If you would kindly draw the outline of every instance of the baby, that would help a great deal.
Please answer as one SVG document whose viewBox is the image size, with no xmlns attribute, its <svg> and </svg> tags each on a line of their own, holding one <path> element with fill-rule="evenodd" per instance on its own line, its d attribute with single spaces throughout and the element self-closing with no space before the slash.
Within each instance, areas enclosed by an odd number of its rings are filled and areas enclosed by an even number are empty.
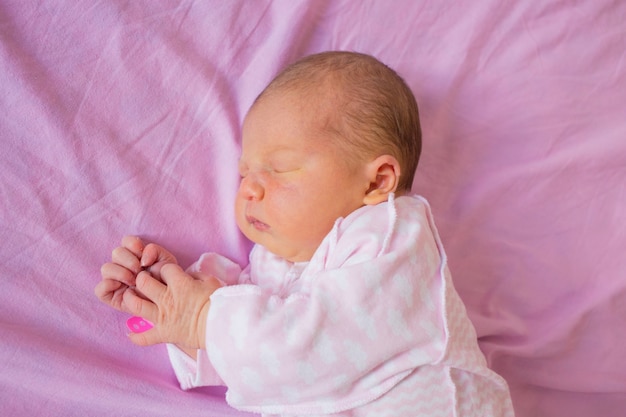
<svg viewBox="0 0 626 417">
<path fill-rule="evenodd" d="M 347 52 L 327 52 L 303 58 L 280 73 L 258 97 L 244 120 L 240 169 L 241 181 L 236 200 L 236 221 L 243 234 L 255 243 L 245 269 L 216 254 L 205 254 L 184 273 L 168 250 L 128 235 L 113 253 L 112 262 L 102 266 L 102 280 L 94 291 L 102 301 L 115 308 L 144 318 L 155 325 L 148 331 L 128 335 L 134 343 L 144 345 L 167 342 L 171 363 L 183 389 L 206 385 L 227 385 L 227 401 L 235 408 L 271 416 L 470 416 L 513 416 L 507 383 L 488 368 L 477 344 L 476 333 L 452 284 L 444 251 L 427 201 L 410 192 L 422 146 L 417 104 L 409 88 L 397 74 L 371 56 Z"/>
</svg>

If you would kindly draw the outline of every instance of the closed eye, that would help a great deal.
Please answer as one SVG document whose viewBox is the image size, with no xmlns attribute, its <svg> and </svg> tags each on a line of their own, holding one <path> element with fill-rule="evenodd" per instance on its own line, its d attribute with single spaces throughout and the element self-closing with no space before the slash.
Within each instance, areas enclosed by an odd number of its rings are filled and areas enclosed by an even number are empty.
<svg viewBox="0 0 626 417">
<path fill-rule="evenodd" d="M 272 169 L 272 172 L 276 174 L 285 174 L 292 173 L 296 171 L 299 171 L 299 168 L 284 168 L 280 167 L 282 168 L 276 168 Z"/>
</svg>

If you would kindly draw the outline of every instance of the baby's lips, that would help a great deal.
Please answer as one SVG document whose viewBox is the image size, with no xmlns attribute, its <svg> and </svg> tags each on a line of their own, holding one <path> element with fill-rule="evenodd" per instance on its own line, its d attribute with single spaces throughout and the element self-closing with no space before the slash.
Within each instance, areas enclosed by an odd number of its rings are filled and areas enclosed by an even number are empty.
<svg viewBox="0 0 626 417">
<path fill-rule="evenodd" d="M 129 329 L 130 330 L 135 333 L 141 333 L 151 329 L 155 326 L 148 320 L 138 316 L 133 316 L 127 320 L 126 324 Z"/>
</svg>

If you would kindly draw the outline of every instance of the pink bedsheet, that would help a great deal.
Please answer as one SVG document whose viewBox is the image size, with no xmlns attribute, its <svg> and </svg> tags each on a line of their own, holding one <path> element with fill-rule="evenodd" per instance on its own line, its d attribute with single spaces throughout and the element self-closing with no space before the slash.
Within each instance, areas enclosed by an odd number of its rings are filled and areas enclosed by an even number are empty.
<svg viewBox="0 0 626 417">
<path fill-rule="evenodd" d="M 626 402 L 626 171 L 626 3 L 621 0 L 529 2 L 435 0 L 367 1 L 105 1 L 97 2 L 4 0 L 0 5 L 0 283 L 0 414 L 7 416 L 244 416 L 226 405 L 221 387 L 182 393 L 176 382 L 163 346 L 139 348 L 126 341 L 125 316 L 101 305 L 92 294 L 101 267 L 124 234 L 134 233 L 172 248 L 184 265 L 206 251 L 219 251 L 243 264 L 249 247 L 234 225 L 232 203 L 236 189 L 240 125 L 252 100 L 282 66 L 306 54 L 335 48 L 372 53 L 402 74 L 414 91 L 421 107 L 425 146 L 414 189 L 430 200 L 450 259 L 455 284 L 467 306 L 490 365 L 509 381 L 518 417 L 624 416 Z"/>
</svg>

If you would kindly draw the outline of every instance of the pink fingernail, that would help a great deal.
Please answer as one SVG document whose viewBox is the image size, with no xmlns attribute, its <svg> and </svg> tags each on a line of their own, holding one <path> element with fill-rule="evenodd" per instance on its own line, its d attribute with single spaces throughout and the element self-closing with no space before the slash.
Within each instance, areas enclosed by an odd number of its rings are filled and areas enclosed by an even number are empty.
<svg viewBox="0 0 626 417">
<path fill-rule="evenodd" d="M 155 326 L 148 320 L 137 316 L 133 316 L 127 320 L 126 325 L 132 332 L 137 333 L 141 333 L 151 329 Z"/>
</svg>

